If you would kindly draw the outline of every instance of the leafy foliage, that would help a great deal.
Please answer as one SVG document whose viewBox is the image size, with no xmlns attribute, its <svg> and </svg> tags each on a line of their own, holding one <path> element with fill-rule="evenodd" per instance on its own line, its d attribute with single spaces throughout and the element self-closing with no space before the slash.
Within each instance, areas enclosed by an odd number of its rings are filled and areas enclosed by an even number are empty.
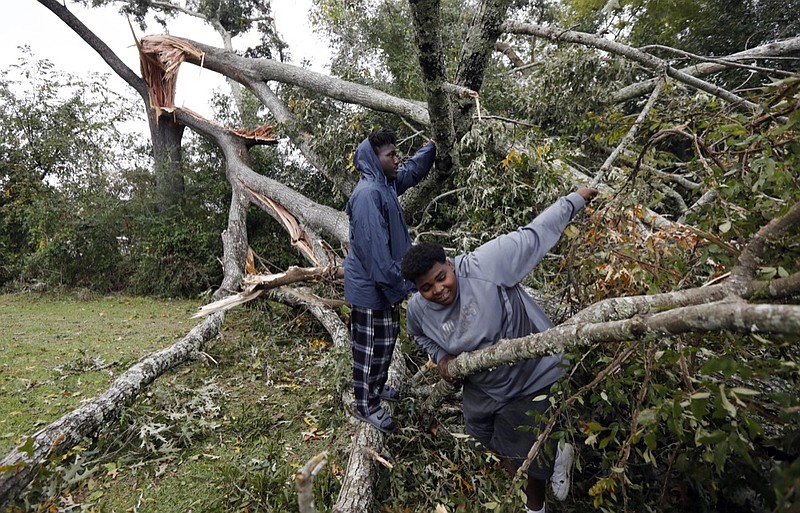
<svg viewBox="0 0 800 513">
<path fill-rule="evenodd" d="M 89 77 L 85 82 L 55 71 L 48 61 L 34 61 L 29 64 L 20 64 L 2 74 L 0 89 L 3 99 L 0 147 L 2 162 L 0 209 L 3 213 L 0 228 L 0 252 L 3 256 L 0 268 L 0 285 L 14 280 L 20 275 L 22 280 L 36 279 L 71 286 L 88 286 L 95 276 L 108 291 L 119 285 L 114 255 L 118 254 L 120 213 L 113 212 L 121 197 L 119 167 L 123 161 L 136 162 L 137 154 L 123 150 L 132 147 L 131 137 L 115 128 L 131 119 L 130 101 L 116 96 L 103 87 L 103 77 Z M 109 153 L 108 148 L 117 148 L 119 153 Z"/>
</svg>

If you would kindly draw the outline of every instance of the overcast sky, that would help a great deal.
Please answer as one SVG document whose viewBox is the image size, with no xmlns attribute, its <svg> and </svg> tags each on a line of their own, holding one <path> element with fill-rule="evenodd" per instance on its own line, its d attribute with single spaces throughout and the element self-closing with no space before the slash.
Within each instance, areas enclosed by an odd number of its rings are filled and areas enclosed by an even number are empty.
<svg viewBox="0 0 800 513">
<path fill-rule="evenodd" d="M 0 69 L 5 69 L 12 63 L 16 63 L 21 55 L 17 47 L 27 45 L 31 46 L 35 59 L 49 59 L 58 69 L 79 75 L 88 71 L 111 73 L 110 68 L 88 45 L 50 11 L 34 0 L 3 0 L 4 14 L 0 20 Z M 313 34 L 307 17 L 312 0 L 272 0 L 273 12 L 279 33 L 289 45 L 293 57 L 292 62 L 299 65 L 303 59 L 311 61 L 313 69 L 324 72 L 329 52 L 326 43 Z M 85 8 L 68 1 L 68 8 L 119 56 L 130 68 L 139 73 L 138 57 L 127 20 L 114 7 L 96 8 Z M 179 75 L 176 94 L 176 105 L 186 107 L 206 116 L 211 116 L 208 100 L 215 89 L 227 92 L 227 86 L 219 75 L 192 65 L 183 64 Z M 213 30 L 194 18 L 183 16 L 180 22 L 171 22 L 170 34 L 191 38 L 215 46 L 223 46 L 220 38 Z M 117 91 L 132 91 L 123 81 L 113 73 L 108 86 Z M 148 33 L 163 33 L 161 27 L 154 24 L 148 27 Z M 147 35 L 140 32 L 138 26 L 134 26 L 137 37 Z"/>
</svg>

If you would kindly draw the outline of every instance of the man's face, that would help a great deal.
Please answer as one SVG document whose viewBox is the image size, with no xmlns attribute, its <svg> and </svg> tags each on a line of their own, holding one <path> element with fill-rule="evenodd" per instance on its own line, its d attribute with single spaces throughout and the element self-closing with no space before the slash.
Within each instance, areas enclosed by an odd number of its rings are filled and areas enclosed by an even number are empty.
<svg viewBox="0 0 800 513">
<path fill-rule="evenodd" d="M 428 300 L 443 305 L 450 305 L 456 297 L 458 285 L 452 262 L 448 261 L 444 263 L 436 262 L 426 274 L 420 276 L 415 280 L 415 284 L 421 295 Z"/>
<path fill-rule="evenodd" d="M 397 177 L 400 160 L 395 145 L 391 144 L 387 144 L 377 148 L 377 156 L 380 162 L 382 171 L 388 180 L 393 180 Z"/>
</svg>

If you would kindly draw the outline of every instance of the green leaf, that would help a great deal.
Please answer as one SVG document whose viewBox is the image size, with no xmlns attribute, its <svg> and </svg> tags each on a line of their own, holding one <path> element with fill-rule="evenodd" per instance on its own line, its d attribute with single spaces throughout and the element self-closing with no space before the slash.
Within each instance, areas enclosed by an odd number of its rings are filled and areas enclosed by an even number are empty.
<svg viewBox="0 0 800 513">
<path fill-rule="evenodd" d="M 721 430 L 716 430 L 710 433 L 704 431 L 703 434 L 699 434 L 696 439 L 697 443 L 709 446 L 713 446 L 723 441 L 727 438 L 727 434 Z"/>
<path fill-rule="evenodd" d="M 714 446 L 713 450 L 714 458 L 714 462 L 717 472 L 719 473 L 723 471 L 730 452 L 729 444 L 725 441 L 721 441 Z"/>
<path fill-rule="evenodd" d="M 585 424 L 586 428 L 584 431 L 586 433 L 596 432 L 605 430 L 606 428 L 599 423 L 595 421 L 592 421 Z"/>
<path fill-rule="evenodd" d="M 32 437 L 28 437 L 25 443 L 19 449 L 19 451 L 24 452 L 28 457 L 32 457 L 34 453 L 34 449 L 35 439 Z"/>
<path fill-rule="evenodd" d="M 649 408 L 640 412 L 639 417 L 639 421 L 642 426 L 648 426 L 653 424 L 657 422 L 658 418 L 658 410 L 655 408 Z"/>
<path fill-rule="evenodd" d="M 703 418 L 707 413 L 707 406 L 708 402 L 707 398 L 711 395 L 708 393 L 697 393 L 699 394 L 694 394 L 690 403 L 690 410 L 695 418 L 699 420 Z M 697 398 L 693 397 L 695 396 L 700 396 Z"/>
<path fill-rule="evenodd" d="M 648 431 L 644 437 L 645 444 L 648 450 L 652 450 L 656 448 L 657 444 L 657 439 L 655 431 Z"/>
<path fill-rule="evenodd" d="M 569 225 L 565 228 L 564 233 L 568 238 L 573 239 L 579 236 L 580 235 L 580 231 L 573 225 Z"/>
<path fill-rule="evenodd" d="M 722 406 L 730 417 L 735 418 L 737 411 L 735 407 L 731 404 L 726 395 L 724 385 L 720 384 L 720 400 Z"/>
</svg>

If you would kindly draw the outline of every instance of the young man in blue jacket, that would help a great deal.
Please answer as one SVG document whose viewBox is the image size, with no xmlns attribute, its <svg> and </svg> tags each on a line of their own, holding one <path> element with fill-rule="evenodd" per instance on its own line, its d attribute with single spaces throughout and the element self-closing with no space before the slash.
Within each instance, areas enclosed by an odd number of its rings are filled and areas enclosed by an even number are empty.
<svg viewBox="0 0 800 513">
<path fill-rule="evenodd" d="M 400 263 L 411 244 L 406 223 L 397 197 L 425 178 L 432 167 L 436 154 L 436 147 L 432 141 L 423 146 L 412 158 L 401 165 L 396 148 L 396 136 L 392 130 L 384 128 L 373 133 L 359 144 L 354 156 L 354 165 L 362 173 L 345 209 L 350 219 L 349 236 L 350 248 L 344 262 L 344 286 L 345 298 L 351 305 L 351 327 L 353 362 L 353 381 L 355 401 L 355 415 L 385 433 L 394 432 L 395 425 L 390 415 L 380 404 L 380 399 L 396 401 L 400 396 L 398 391 L 386 385 L 392 354 L 400 329 L 399 304 L 413 287 L 401 276 Z"/>
<path fill-rule="evenodd" d="M 597 194 L 596 190 L 583 187 L 557 201 L 525 226 L 487 242 L 470 253 L 447 259 L 442 246 L 434 243 L 424 243 L 413 246 L 407 253 L 402 263 L 403 276 L 416 284 L 418 292 L 411 297 L 407 309 L 407 329 L 409 334 L 431 357 L 445 380 L 455 382 L 447 371 L 447 364 L 459 354 L 492 346 L 502 339 L 513 339 L 550 329 L 554 324 L 519 284 L 557 242 L 570 220 Z M 499 455 L 504 466 L 512 472 L 519 468 L 536 439 L 533 429 L 519 430 L 520 426 L 531 426 L 535 420 L 526 413 L 534 409 L 543 414 L 548 407 L 550 386 L 566 371 L 566 362 L 560 353 L 483 371 L 464 378 L 462 407 L 466 431 L 486 447 Z M 529 468 L 526 490 L 528 512 L 544 513 L 545 480 L 550 478 L 555 497 L 561 501 L 567 496 L 573 449 L 566 445 L 557 450 L 555 465 L 540 466 L 534 461 Z"/>
</svg>

